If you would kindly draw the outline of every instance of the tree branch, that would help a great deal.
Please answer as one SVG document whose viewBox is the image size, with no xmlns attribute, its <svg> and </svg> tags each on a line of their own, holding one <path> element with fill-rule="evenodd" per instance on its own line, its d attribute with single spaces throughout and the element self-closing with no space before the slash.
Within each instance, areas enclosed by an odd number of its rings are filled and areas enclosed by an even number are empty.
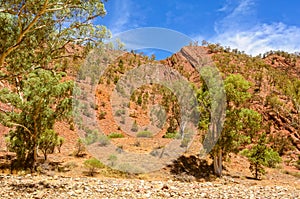
<svg viewBox="0 0 300 199">
<path fill-rule="evenodd" d="M 35 24 L 40 17 L 45 13 L 47 7 L 48 1 L 49 0 L 46 0 L 44 4 L 42 9 L 41 10 L 29 24 L 20 34 L 15 45 L 9 47 L 6 51 L 1 54 L 0 59 L 0 65 L 1 67 L 4 63 L 6 57 L 20 45 L 24 37 Z"/>
<path fill-rule="evenodd" d="M 31 134 L 32 136 L 32 133 L 28 128 L 23 125 L 12 122 L 9 122 L 10 125 L 17 126 L 24 128 L 24 130 Z"/>
</svg>

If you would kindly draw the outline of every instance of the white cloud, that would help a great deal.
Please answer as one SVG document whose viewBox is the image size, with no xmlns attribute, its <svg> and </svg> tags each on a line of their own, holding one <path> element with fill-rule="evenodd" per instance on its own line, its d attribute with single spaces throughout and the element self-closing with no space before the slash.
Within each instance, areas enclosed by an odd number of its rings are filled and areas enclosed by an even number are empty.
<svg viewBox="0 0 300 199">
<path fill-rule="evenodd" d="M 260 53 L 263 53 L 267 51 L 274 50 L 282 50 L 292 52 L 300 51 L 300 27 L 291 26 L 281 23 L 274 23 L 272 24 L 258 24 L 254 27 L 246 31 L 230 31 L 220 34 L 213 38 L 213 42 L 218 42 L 225 46 L 229 46 L 233 48 L 237 48 L 240 50 L 244 51 L 249 54 L 256 55 Z"/>
<path fill-rule="evenodd" d="M 232 48 L 236 48 L 249 54 L 253 55 L 257 55 L 260 53 L 264 53 L 271 50 L 282 50 L 292 52 L 300 51 L 300 27 L 292 26 L 279 22 L 273 23 L 261 23 L 256 20 L 255 11 L 255 0 L 241 0 L 238 5 L 233 6 L 231 0 L 228 0 L 224 6 L 218 11 L 223 12 L 228 12 L 226 16 L 221 20 L 215 23 L 215 29 L 216 35 L 208 39 L 209 42 L 218 43 L 224 46 L 229 46 Z M 198 36 L 194 39 L 203 38 Z M 229 13 L 228 10 L 232 10 Z"/>
<path fill-rule="evenodd" d="M 241 0 L 238 5 L 233 5 L 232 1 L 228 0 L 225 4 L 220 10 L 219 8 L 219 12 L 223 12 L 227 14 L 223 19 L 216 22 L 214 28 L 217 34 L 227 30 L 232 29 L 241 30 L 245 28 L 253 23 L 252 21 L 255 15 L 254 8 L 255 7 L 254 0 Z"/>
<path fill-rule="evenodd" d="M 110 25 L 110 29 L 113 34 L 116 33 L 118 33 L 127 29 L 126 26 L 127 28 L 128 23 L 130 23 L 131 11 L 131 7 L 130 9 L 131 2 L 128 0 L 118 0 L 115 2 L 115 7 L 113 13 L 114 14 L 112 22 Z"/>
</svg>

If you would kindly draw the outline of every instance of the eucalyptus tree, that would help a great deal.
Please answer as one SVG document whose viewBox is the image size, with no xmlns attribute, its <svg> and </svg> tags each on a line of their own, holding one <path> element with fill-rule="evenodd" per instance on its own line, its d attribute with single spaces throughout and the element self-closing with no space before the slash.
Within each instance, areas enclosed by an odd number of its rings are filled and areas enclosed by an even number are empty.
<svg viewBox="0 0 300 199">
<path fill-rule="evenodd" d="M 261 115 L 255 111 L 244 107 L 245 103 L 250 99 L 251 95 L 247 90 L 251 87 L 251 83 L 246 80 L 242 75 L 238 74 L 229 74 L 224 81 L 224 85 L 226 93 L 227 105 L 226 115 L 223 128 L 219 138 L 212 150 L 210 152 L 211 157 L 212 155 L 213 161 L 214 173 L 218 176 L 222 176 L 222 167 L 223 157 L 231 152 L 235 152 L 239 147 L 245 143 L 249 143 L 251 139 L 260 128 L 261 122 Z M 199 129 L 207 129 L 210 121 L 210 116 L 209 114 L 211 103 L 209 96 L 209 92 L 206 86 L 204 84 L 198 91 L 198 100 L 200 105 L 199 109 L 201 117 L 201 120 L 199 124 Z"/>
<path fill-rule="evenodd" d="M 84 58 L 87 52 L 97 45 L 101 45 L 103 39 L 110 35 L 105 26 L 97 25 L 93 22 L 106 14 L 103 1 L 96 0 L 4 0 L 0 2 L 0 85 L 2 85 L 0 91 L 0 102 L 10 108 L 0 110 L 0 122 L 6 126 L 11 127 L 7 139 L 9 143 L 9 148 L 17 153 L 17 163 L 24 168 L 35 168 L 38 144 L 48 143 L 45 138 L 53 139 L 53 143 L 57 141 L 57 136 L 46 136 L 47 132 L 53 134 L 53 130 L 55 122 L 67 118 L 70 114 L 72 102 L 72 94 L 73 82 L 63 78 L 66 74 L 61 71 L 62 67 L 68 67 L 73 59 L 80 58 Z M 73 48 L 72 52 L 66 52 L 66 48 Z M 40 147 L 45 149 L 45 145 Z"/>
</svg>

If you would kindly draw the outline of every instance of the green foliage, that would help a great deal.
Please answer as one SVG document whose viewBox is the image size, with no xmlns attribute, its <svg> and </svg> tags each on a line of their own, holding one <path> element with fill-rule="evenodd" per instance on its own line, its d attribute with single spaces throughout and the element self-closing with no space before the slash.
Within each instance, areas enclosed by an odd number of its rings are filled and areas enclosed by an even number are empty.
<svg viewBox="0 0 300 199">
<path fill-rule="evenodd" d="M 106 113 L 105 111 L 101 111 L 99 114 L 99 118 L 100 120 L 105 119 Z"/>
<path fill-rule="evenodd" d="M 28 76 L 23 78 L 21 82 L 22 87 L 20 93 L 16 93 L 6 89 L 0 90 L 0 101 L 4 103 L 10 102 L 13 107 L 19 111 L 13 112 L 0 113 L 2 119 L 1 123 L 9 127 L 17 127 L 10 131 L 8 136 L 11 147 L 11 150 L 17 153 L 17 158 L 21 166 L 33 168 L 36 158 L 36 154 L 38 142 L 41 142 L 39 147 L 43 148 L 42 144 L 47 142 L 38 141 L 44 133 L 53 129 L 55 121 L 62 120 L 71 116 L 72 101 L 70 97 L 72 95 L 73 83 L 68 81 L 61 82 L 62 76 L 64 74 L 58 73 L 56 74 L 50 71 L 42 69 L 37 69 L 33 72 L 28 74 Z"/>
<path fill-rule="evenodd" d="M 270 143 L 272 143 L 271 147 L 277 152 L 278 152 L 281 157 L 286 151 L 291 150 L 293 149 L 293 145 L 291 139 L 287 137 L 282 135 L 282 133 L 278 132 L 276 133 L 272 133 L 274 134 L 270 135 Z"/>
<path fill-rule="evenodd" d="M 267 148 L 266 155 L 265 153 L 266 157 L 266 166 L 271 168 L 275 168 L 276 167 L 278 163 L 282 162 L 280 155 L 279 156 L 278 152 L 275 151 L 271 148 Z"/>
<path fill-rule="evenodd" d="M 252 96 L 247 91 L 250 87 L 250 83 L 244 79 L 241 75 L 229 75 L 225 80 L 225 87 L 226 91 L 227 101 L 228 108 L 226 112 L 226 121 L 225 119 L 223 130 L 219 139 L 217 143 L 212 151 L 213 154 L 220 149 L 225 156 L 228 152 L 236 151 L 241 144 L 249 143 L 249 137 L 253 137 L 260 128 L 261 122 L 261 115 L 255 111 L 247 108 L 242 108 L 242 103 L 244 103 Z"/>
<path fill-rule="evenodd" d="M 163 137 L 164 138 L 169 138 L 176 139 L 180 138 L 180 136 L 178 132 L 176 131 L 174 132 L 166 132 L 165 136 L 164 134 Z"/>
<path fill-rule="evenodd" d="M 109 156 L 108 160 L 110 161 L 110 165 L 113 166 L 115 166 L 115 164 L 117 160 L 117 156 L 113 154 Z"/>
<path fill-rule="evenodd" d="M 75 147 L 74 155 L 77 157 L 79 157 L 83 156 L 83 154 L 85 151 L 86 150 L 84 142 L 82 139 L 78 139 L 76 144 Z"/>
<path fill-rule="evenodd" d="M 125 136 L 123 134 L 114 132 L 112 133 L 111 133 L 107 136 L 110 138 L 122 138 Z"/>
<path fill-rule="evenodd" d="M 89 159 L 84 162 L 84 166 L 88 169 L 88 172 L 90 176 L 94 176 L 98 169 L 104 168 L 105 166 L 104 164 L 97 159 L 95 158 L 91 158 Z"/>
<path fill-rule="evenodd" d="M 201 116 L 201 120 L 199 122 L 199 129 L 207 130 L 208 128 L 209 123 L 210 119 L 210 115 L 211 101 L 208 89 L 205 84 L 197 90 L 197 97 L 199 105 L 198 110 Z"/>
<path fill-rule="evenodd" d="M 243 108 L 244 104 L 250 99 L 251 95 L 248 91 L 251 85 L 242 75 L 238 74 L 232 74 L 228 75 L 224 81 L 224 86 L 226 91 L 227 105 L 226 116 L 222 131 L 220 136 L 217 142 L 214 146 L 210 153 L 214 159 L 215 173 L 219 176 L 221 176 L 222 166 L 221 160 L 222 156 L 226 156 L 230 152 L 237 152 L 241 146 L 245 144 L 250 142 L 250 138 L 254 137 L 255 133 L 260 129 L 261 122 L 261 118 L 260 114 L 252 110 L 247 108 Z M 209 126 L 210 116 L 210 112 L 212 104 L 209 91 L 205 83 L 197 92 L 198 101 L 200 105 L 198 109 L 201 116 L 201 120 L 199 124 L 200 129 L 207 130 Z"/>
<path fill-rule="evenodd" d="M 262 120 L 261 114 L 251 109 L 243 108 L 241 108 L 238 114 L 239 119 L 236 124 L 238 127 L 238 129 L 242 130 L 245 132 L 246 136 L 250 136 L 251 139 L 255 137 L 255 135 L 259 130 L 261 128 L 261 124 Z"/>
<path fill-rule="evenodd" d="M 238 106 L 247 100 L 250 99 L 251 95 L 249 92 L 247 92 L 251 85 L 251 83 L 245 79 L 242 75 L 238 74 L 231 74 L 227 76 L 224 82 L 226 92 L 226 96 L 227 100 L 233 103 L 234 103 L 234 105 Z"/>
<path fill-rule="evenodd" d="M 58 142 L 58 137 L 57 133 L 53 130 L 46 129 L 46 131 L 42 133 L 38 141 L 39 148 L 42 152 L 44 155 L 44 159 L 47 160 L 47 154 L 49 153 L 53 153 L 55 148 L 59 143 Z"/>
<path fill-rule="evenodd" d="M 99 132 L 96 130 L 90 131 L 92 130 L 88 131 L 84 139 L 83 140 L 86 145 L 90 145 L 98 141 L 99 139 Z"/>
<path fill-rule="evenodd" d="M 142 104 L 142 97 L 143 96 L 139 95 L 137 101 L 137 103 L 140 107 Z"/>
<path fill-rule="evenodd" d="M 241 153 L 244 155 L 249 158 L 250 163 L 250 167 L 249 167 L 255 178 L 259 180 L 260 176 L 265 174 L 265 170 L 263 166 L 274 167 L 279 163 L 281 162 L 281 159 L 278 153 L 267 147 L 267 142 L 266 135 L 265 133 L 260 136 L 260 137 L 256 145 L 255 145 L 249 150 L 245 150 Z"/>
<path fill-rule="evenodd" d="M 65 140 L 63 137 L 58 136 L 57 145 L 57 146 L 59 153 L 61 152 L 61 148 Z"/>
<path fill-rule="evenodd" d="M 140 131 L 142 132 L 138 132 L 136 136 L 139 137 L 148 138 L 152 138 L 153 136 L 153 134 L 149 131 Z"/>
<path fill-rule="evenodd" d="M 51 135 L 43 135 L 46 131 L 51 132 L 56 121 L 67 119 L 71 116 L 72 98 L 73 82 L 62 80 L 62 77 L 66 74 L 59 72 L 66 70 L 70 62 L 68 58 L 73 58 L 74 64 L 77 58 L 83 58 L 92 47 L 102 44 L 102 39 L 108 36 L 108 32 L 104 26 L 96 26 L 91 23 L 95 18 L 106 15 L 103 2 L 98 0 L 83 1 L 73 0 L 68 0 L 56 1 L 52 0 L 42 1 L 35 0 L 25 1 L 18 0 L 14 1 L 5 0 L 0 2 L 0 81 L 4 80 L 10 85 L 6 88 L 0 90 L 0 101 L 13 107 L 12 111 L 0 112 L 0 122 L 6 126 L 13 127 L 8 136 L 9 144 L 11 150 L 17 153 L 17 160 L 20 167 L 34 169 L 37 157 L 37 147 L 40 142 L 39 148 L 48 148 L 42 144 L 49 144 L 47 136 Z M 73 48 L 74 53 L 66 53 L 66 48 Z M 77 46 L 84 46 L 83 50 L 77 50 Z"/>
<path fill-rule="evenodd" d="M 0 75 L 0 79 L 5 78 L 9 78 L 18 74 L 24 74 L 25 71 L 30 72 L 42 66 L 46 66 L 55 59 L 63 59 L 62 54 L 66 45 L 71 44 L 84 44 L 91 47 L 95 46 L 97 39 L 101 43 L 101 39 L 108 36 L 108 32 L 104 26 L 95 26 L 91 21 L 96 18 L 105 14 L 104 4 L 100 1 L 96 0 L 86 1 L 71 0 L 55 1 L 51 0 L 47 1 L 42 1 L 32 0 L 28 2 L 19 0 L 15 1 L 3 0 L 0 4 L 1 9 L 0 14 L 0 29 L 1 33 L 0 40 L 0 68 L 2 68 L 4 62 L 8 63 L 6 67 L 6 71 Z M 76 54 L 69 57 L 77 57 L 80 55 Z"/>
</svg>

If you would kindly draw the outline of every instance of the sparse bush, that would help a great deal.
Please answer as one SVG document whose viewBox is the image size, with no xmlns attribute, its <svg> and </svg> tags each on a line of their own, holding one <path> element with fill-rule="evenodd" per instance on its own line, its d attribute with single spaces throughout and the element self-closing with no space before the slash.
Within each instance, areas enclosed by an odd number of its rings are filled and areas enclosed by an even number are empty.
<svg viewBox="0 0 300 199">
<path fill-rule="evenodd" d="M 141 106 L 142 104 L 142 97 L 143 96 L 139 95 L 137 100 L 137 104 Z"/>
<path fill-rule="evenodd" d="M 100 146 L 107 146 L 110 142 L 109 138 L 107 136 L 102 134 L 103 135 L 100 135 L 98 139 L 99 145 Z"/>
<path fill-rule="evenodd" d="M 91 108 L 95 110 L 98 110 L 98 105 L 92 102 L 91 101 L 90 106 Z"/>
<path fill-rule="evenodd" d="M 117 76 L 115 76 L 114 79 L 114 84 L 117 84 L 118 80 L 119 82 L 119 77 Z"/>
<path fill-rule="evenodd" d="M 75 126 L 73 122 L 72 122 L 69 127 L 70 130 L 73 131 L 75 130 Z"/>
<path fill-rule="evenodd" d="M 181 142 L 180 148 L 181 147 L 187 147 L 190 141 L 190 138 L 188 137 L 184 137 Z"/>
<path fill-rule="evenodd" d="M 160 153 L 159 152 L 157 149 L 155 149 L 151 151 L 150 154 L 151 155 L 155 157 L 159 156 Z"/>
<path fill-rule="evenodd" d="M 123 108 L 122 110 L 118 110 L 115 112 L 115 116 L 119 117 L 125 114 L 125 110 Z"/>
<path fill-rule="evenodd" d="M 95 158 L 91 158 L 89 159 L 84 162 L 84 166 L 89 170 L 88 172 L 90 176 L 94 176 L 94 175 L 97 171 L 97 169 L 100 169 L 105 167 L 104 164 L 97 159 Z"/>
<path fill-rule="evenodd" d="M 82 139 L 78 139 L 75 147 L 77 149 L 74 151 L 74 155 L 77 157 L 79 157 L 83 156 L 83 154 L 85 150 L 86 149 Z"/>
<path fill-rule="evenodd" d="M 93 130 L 93 131 L 89 129 L 85 131 L 87 131 L 87 132 L 86 136 L 83 141 L 84 141 L 85 144 L 88 145 L 92 144 L 98 141 L 99 137 L 99 132 L 97 130 Z"/>
<path fill-rule="evenodd" d="M 131 131 L 136 132 L 138 131 L 138 126 L 136 121 L 135 120 L 132 126 Z"/>
<path fill-rule="evenodd" d="M 163 138 L 167 138 L 178 139 L 180 137 L 179 133 L 175 131 L 176 132 L 166 132 L 165 136 L 164 134 L 163 137 Z"/>
<path fill-rule="evenodd" d="M 153 134 L 149 131 L 142 131 L 138 133 L 137 132 L 137 137 L 151 138 L 153 137 Z"/>
<path fill-rule="evenodd" d="M 105 111 L 101 111 L 99 115 L 99 118 L 100 120 L 105 119 L 106 113 Z"/>
<path fill-rule="evenodd" d="M 61 152 L 61 148 L 64 142 L 65 141 L 63 137 L 58 136 L 57 147 L 59 154 Z"/>
<path fill-rule="evenodd" d="M 112 133 L 107 136 L 110 138 L 122 138 L 125 136 L 123 134 L 115 132 Z"/>
<path fill-rule="evenodd" d="M 116 148 L 116 152 L 121 153 L 123 152 L 123 146 L 121 145 Z"/>
<path fill-rule="evenodd" d="M 44 160 L 47 160 L 47 154 L 53 153 L 54 152 L 54 148 L 58 145 L 58 135 L 54 130 L 50 130 L 48 129 L 44 132 L 43 132 L 38 141 L 39 148 L 42 152 L 44 156 Z"/>
<path fill-rule="evenodd" d="M 108 160 L 110 161 L 110 165 L 113 166 L 115 166 L 115 164 L 117 160 L 117 156 L 113 154 L 109 156 Z"/>
</svg>

